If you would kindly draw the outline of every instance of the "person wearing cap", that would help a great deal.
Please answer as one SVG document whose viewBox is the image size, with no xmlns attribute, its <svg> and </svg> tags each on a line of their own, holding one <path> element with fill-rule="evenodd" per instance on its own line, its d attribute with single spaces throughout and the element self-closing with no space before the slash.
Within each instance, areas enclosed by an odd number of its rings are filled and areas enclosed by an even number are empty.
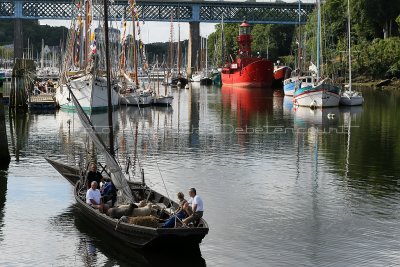
<svg viewBox="0 0 400 267">
<path fill-rule="evenodd" d="M 197 195 L 196 190 L 195 188 L 190 188 L 189 191 L 189 196 L 191 197 L 188 202 L 189 205 L 187 205 L 188 207 L 184 210 L 190 215 L 185 219 L 183 221 L 184 225 L 188 225 L 189 223 L 198 221 L 203 215 L 204 210 L 203 206 L 203 202 L 201 198 Z"/>
</svg>

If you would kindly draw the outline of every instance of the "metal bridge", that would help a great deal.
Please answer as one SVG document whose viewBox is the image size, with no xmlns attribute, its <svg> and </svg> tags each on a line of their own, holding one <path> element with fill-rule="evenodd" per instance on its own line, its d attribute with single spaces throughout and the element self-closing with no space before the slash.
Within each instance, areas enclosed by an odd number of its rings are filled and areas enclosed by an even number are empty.
<svg viewBox="0 0 400 267">
<path fill-rule="evenodd" d="M 245 17 L 250 23 L 273 24 L 296 24 L 299 20 L 299 11 L 300 13 L 301 23 L 305 23 L 308 16 L 314 7 L 314 4 L 309 2 L 300 2 L 300 8 L 298 2 L 292 2 L 288 3 L 280 0 L 276 1 L 260 2 L 253 0 L 244 2 L 226 1 L 206 1 L 196 0 L 192 1 L 172 0 L 136 0 L 139 19 L 146 21 L 171 21 L 171 14 L 174 20 L 178 20 L 182 22 L 201 22 L 220 23 L 223 17 L 225 22 L 241 22 Z M 78 11 L 76 1 L 70 0 L 1 0 L 0 5 L 0 19 L 70 19 Z M 119 20 L 123 18 L 131 19 L 131 8 L 129 4 L 129 0 L 110 0 L 110 17 Z M 101 17 L 102 11 L 102 5 L 93 5 L 94 17 Z"/>
</svg>

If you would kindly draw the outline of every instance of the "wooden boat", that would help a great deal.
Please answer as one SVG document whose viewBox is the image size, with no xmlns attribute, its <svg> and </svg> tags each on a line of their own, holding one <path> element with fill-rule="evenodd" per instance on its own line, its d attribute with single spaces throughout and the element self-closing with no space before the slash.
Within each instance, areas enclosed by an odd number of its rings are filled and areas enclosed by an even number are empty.
<svg viewBox="0 0 400 267">
<path fill-rule="evenodd" d="M 78 168 L 69 166 L 54 160 L 47 158 L 46 159 L 55 169 L 75 187 L 74 195 L 78 206 L 84 215 L 99 227 L 106 231 L 112 236 L 123 242 L 131 247 L 142 248 L 171 248 L 175 247 L 196 248 L 209 231 L 208 225 L 204 219 L 201 219 L 197 227 L 190 227 L 186 228 L 182 227 L 170 228 L 153 228 L 127 223 L 114 219 L 85 203 L 86 190 L 86 186 L 82 186 L 82 177 Z M 140 199 L 135 199 L 138 201 L 145 199 L 157 206 L 166 210 L 177 209 L 179 204 L 172 201 L 165 196 L 153 190 L 143 183 L 131 182 L 129 185 L 134 196 L 140 196 Z M 165 211 L 158 215 L 163 218 L 168 217 L 168 213 Z"/>
<path fill-rule="evenodd" d="M 316 72 L 316 78 L 311 77 L 307 77 L 306 82 L 298 82 L 301 80 L 298 79 L 295 85 L 295 89 L 293 95 L 293 103 L 297 106 L 306 106 L 312 108 L 318 108 L 335 107 L 339 105 L 340 95 L 340 90 L 342 89 L 329 78 L 324 78 L 320 76 L 321 72 L 320 61 L 321 51 L 320 47 L 321 43 L 321 37 L 320 33 L 321 23 L 321 1 L 317 0 L 317 39 Z"/>
<path fill-rule="evenodd" d="M 280 64 L 279 60 L 275 66 L 274 64 L 273 78 L 272 87 L 275 88 L 282 88 L 283 84 L 283 81 L 290 76 L 292 69 L 288 66 L 280 65 Z"/>
<path fill-rule="evenodd" d="M 102 230 L 126 245 L 131 247 L 146 248 L 160 247 L 164 249 L 199 247 L 198 245 L 209 231 L 208 225 L 204 219 L 200 219 L 196 224 L 191 227 L 182 227 L 178 221 L 174 228 L 161 228 L 159 223 L 153 221 L 151 227 L 136 222 L 136 224 L 129 223 L 129 218 L 132 214 L 132 209 L 128 210 L 119 216 L 110 216 L 101 212 L 85 202 L 87 189 L 85 177 L 85 171 L 80 171 L 73 167 L 68 166 L 59 162 L 49 160 L 56 170 L 75 186 L 74 194 L 77 204 L 84 214 L 93 224 L 97 228 Z M 67 86 L 81 122 L 98 152 L 102 154 L 105 162 L 105 172 L 111 180 L 114 186 L 117 190 L 117 203 L 122 204 L 126 204 L 133 208 L 133 204 L 144 200 L 149 203 L 148 210 L 151 208 L 152 214 L 157 219 L 165 219 L 169 218 L 173 211 L 178 208 L 178 204 L 161 194 L 151 189 L 145 184 L 143 171 L 141 182 L 129 182 L 114 156 L 114 148 L 112 116 L 111 88 L 110 79 L 111 74 L 110 71 L 109 61 L 106 61 L 107 76 L 108 104 L 108 120 L 110 132 L 109 137 L 109 149 L 105 144 L 91 121 L 82 108 L 67 82 Z M 108 31 L 107 8 L 107 0 L 104 3 L 104 25 L 106 35 Z M 106 58 L 108 58 L 108 38 L 105 38 L 106 49 Z M 146 219 L 150 219 L 148 215 Z"/>
<path fill-rule="evenodd" d="M 81 173 L 79 169 L 79 168 L 74 167 L 66 165 L 60 162 L 53 160 L 49 158 L 45 158 L 63 177 L 73 185 L 74 185 L 79 181 L 81 177 Z"/>
</svg>

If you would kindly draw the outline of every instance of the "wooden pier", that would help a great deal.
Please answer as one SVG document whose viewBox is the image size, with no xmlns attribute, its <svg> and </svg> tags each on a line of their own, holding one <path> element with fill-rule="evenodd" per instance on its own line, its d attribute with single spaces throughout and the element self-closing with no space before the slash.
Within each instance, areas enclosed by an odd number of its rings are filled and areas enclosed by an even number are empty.
<svg viewBox="0 0 400 267">
<path fill-rule="evenodd" d="M 56 102 L 54 94 L 43 94 L 43 93 L 39 95 L 31 95 L 29 98 L 29 100 L 28 105 L 30 109 L 39 110 L 55 110 L 56 108 Z"/>
</svg>

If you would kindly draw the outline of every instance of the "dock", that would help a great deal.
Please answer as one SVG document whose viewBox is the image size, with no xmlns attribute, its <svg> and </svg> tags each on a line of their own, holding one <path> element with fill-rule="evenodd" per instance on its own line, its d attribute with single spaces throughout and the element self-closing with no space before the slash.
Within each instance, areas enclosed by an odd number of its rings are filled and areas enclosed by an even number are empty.
<svg viewBox="0 0 400 267">
<path fill-rule="evenodd" d="M 32 95 L 29 97 L 29 101 L 28 105 L 30 109 L 39 110 L 55 110 L 56 108 L 56 102 L 54 94 L 42 94 L 44 93 L 37 95 Z"/>
</svg>

